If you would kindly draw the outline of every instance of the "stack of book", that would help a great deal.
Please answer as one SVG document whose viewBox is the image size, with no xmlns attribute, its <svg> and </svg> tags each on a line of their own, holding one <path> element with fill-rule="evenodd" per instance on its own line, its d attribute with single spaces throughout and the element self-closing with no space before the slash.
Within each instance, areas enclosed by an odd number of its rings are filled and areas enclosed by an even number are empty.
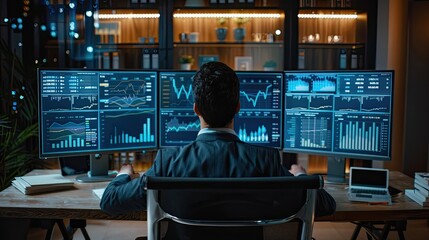
<svg viewBox="0 0 429 240">
<path fill-rule="evenodd" d="M 20 191 L 25 194 L 33 194 L 45 192 L 61 190 L 73 188 L 74 184 L 73 180 L 66 178 L 59 174 L 48 174 L 50 175 L 45 175 L 25 176 L 17 177 L 12 181 L 12 185 Z"/>
<path fill-rule="evenodd" d="M 422 206 L 429 206 L 429 173 L 427 172 L 417 172 L 415 173 L 414 184 L 414 189 L 406 189 L 405 192 L 406 196 L 407 196 Z"/>
</svg>

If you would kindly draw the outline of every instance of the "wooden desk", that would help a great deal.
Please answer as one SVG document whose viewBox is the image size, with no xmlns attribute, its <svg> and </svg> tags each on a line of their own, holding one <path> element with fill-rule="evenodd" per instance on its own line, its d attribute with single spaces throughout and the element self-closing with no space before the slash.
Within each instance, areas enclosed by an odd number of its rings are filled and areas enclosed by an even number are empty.
<svg viewBox="0 0 429 240">
<path fill-rule="evenodd" d="M 95 188 L 103 188 L 107 185 L 107 181 L 100 183 L 75 183 L 76 189 L 37 195 L 25 195 L 20 192 L 11 186 L 0 193 L 0 217 L 31 218 L 62 219 L 107 219 L 130 220 L 146 220 L 146 211 L 142 211 L 119 216 L 110 216 L 100 210 L 98 197 L 91 190 Z M 381 205 L 369 205 L 366 203 L 352 203 L 348 201 L 345 185 L 338 185 L 326 184 L 325 189 L 337 200 L 337 210 L 335 214 L 331 216 L 317 218 L 316 221 L 336 221 L 340 222 L 361 221 L 386 221 L 414 219 L 429 219 L 429 207 L 425 208 L 412 201 L 402 194 L 393 199 L 393 205 L 389 206 Z M 408 188 L 413 188 L 413 179 L 399 172 L 391 172 L 390 178 L 392 186 L 401 190 Z M 29 174 L 46 174 L 59 173 L 59 170 L 35 170 Z"/>
<path fill-rule="evenodd" d="M 412 200 L 405 196 L 404 191 L 406 189 L 410 189 L 414 188 L 413 178 L 411 178 L 400 172 L 394 171 L 390 171 L 390 186 L 403 191 L 397 196 L 392 198 L 392 205 L 369 205 L 368 203 L 360 202 L 349 202 L 346 189 L 347 185 L 342 185 L 326 184 L 325 189 L 333 196 L 337 203 L 336 213 L 331 216 L 317 218 L 316 221 L 334 221 L 339 222 L 362 221 L 395 221 L 415 219 L 429 219 L 429 207 L 423 207 L 416 203 Z"/>
<path fill-rule="evenodd" d="M 75 189 L 35 195 L 25 195 L 12 186 L 0 192 L 0 217 L 31 218 L 60 219 L 107 219 L 146 220 L 146 211 L 137 212 L 119 216 L 111 216 L 101 211 L 99 204 L 100 200 L 92 191 L 92 189 L 107 187 L 108 182 L 90 183 L 83 183 L 75 182 Z M 45 174 L 60 174 L 60 170 L 35 170 L 28 174 L 34 175 Z M 69 178 L 75 178 L 73 175 Z"/>
</svg>

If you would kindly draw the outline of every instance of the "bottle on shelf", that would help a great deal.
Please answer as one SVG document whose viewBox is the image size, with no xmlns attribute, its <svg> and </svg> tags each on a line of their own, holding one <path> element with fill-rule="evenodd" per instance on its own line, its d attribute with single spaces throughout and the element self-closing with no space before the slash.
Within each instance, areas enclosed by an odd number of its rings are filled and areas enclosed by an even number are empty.
<svg viewBox="0 0 429 240">
<path fill-rule="evenodd" d="M 104 52 L 103 55 L 103 59 L 102 57 L 103 61 L 102 59 L 103 62 L 102 67 L 103 65 L 103 69 L 108 69 L 112 68 L 110 66 L 110 56 L 109 52 Z"/>
<path fill-rule="evenodd" d="M 305 69 L 305 49 L 299 49 L 298 56 L 298 69 Z"/>
<path fill-rule="evenodd" d="M 112 68 L 114 69 L 118 69 L 120 68 L 120 64 L 119 53 L 117 52 L 113 52 L 112 55 Z"/>
<path fill-rule="evenodd" d="M 146 49 L 148 48 L 144 49 L 143 48 L 142 57 L 142 68 L 145 69 L 150 69 L 151 67 L 150 61 L 151 61 L 150 49 Z"/>
<path fill-rule="evenodd" d="M 354 49 L 352 49 L 351 54 L 351 61 L 350 68 L 353 69 L 357 69 L 359 68 L 358 63 L 358 55 L 356 50 Z"/>
<path fill-rule="evenodd" d="M 346 49 L 342 49 L 340 50 L 339 59 L 339 69 L 347 69 L 347 54 Z"/>
</svg>

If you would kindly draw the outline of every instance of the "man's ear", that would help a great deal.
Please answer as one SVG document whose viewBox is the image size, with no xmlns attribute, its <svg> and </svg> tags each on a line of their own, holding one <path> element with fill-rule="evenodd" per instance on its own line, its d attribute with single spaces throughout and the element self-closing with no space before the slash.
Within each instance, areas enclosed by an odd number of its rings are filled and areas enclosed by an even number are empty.
<svg viewBox="0 0 429 240">
<path fill-rule="evenodd" d="M 235 113 L 238 113 L 240 110 L 241 106 L 240 105 L 240 101 L 238 101 L 238 102 Z"/>
<path fill-rule="evenodd" d="M 195 103 L 193 105 L 193 109 L 197 116 L 201 116 L 201 115 Z"/>
</svg>

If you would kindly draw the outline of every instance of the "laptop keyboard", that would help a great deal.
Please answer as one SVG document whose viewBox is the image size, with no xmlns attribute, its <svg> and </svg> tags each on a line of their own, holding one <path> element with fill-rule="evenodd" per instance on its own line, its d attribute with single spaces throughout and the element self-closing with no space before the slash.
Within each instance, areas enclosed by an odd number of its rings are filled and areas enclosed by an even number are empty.
<svg viewBox="0 0 429 240">
<path fill-rule="evenodd" d="M 362 194 L 369 194 L 382 195 L 386 194 L 386 191 L 384 190 L 376 190 L 360 189 L 351 189 L 352 194 L 353 193 Z"/>
</svg>

